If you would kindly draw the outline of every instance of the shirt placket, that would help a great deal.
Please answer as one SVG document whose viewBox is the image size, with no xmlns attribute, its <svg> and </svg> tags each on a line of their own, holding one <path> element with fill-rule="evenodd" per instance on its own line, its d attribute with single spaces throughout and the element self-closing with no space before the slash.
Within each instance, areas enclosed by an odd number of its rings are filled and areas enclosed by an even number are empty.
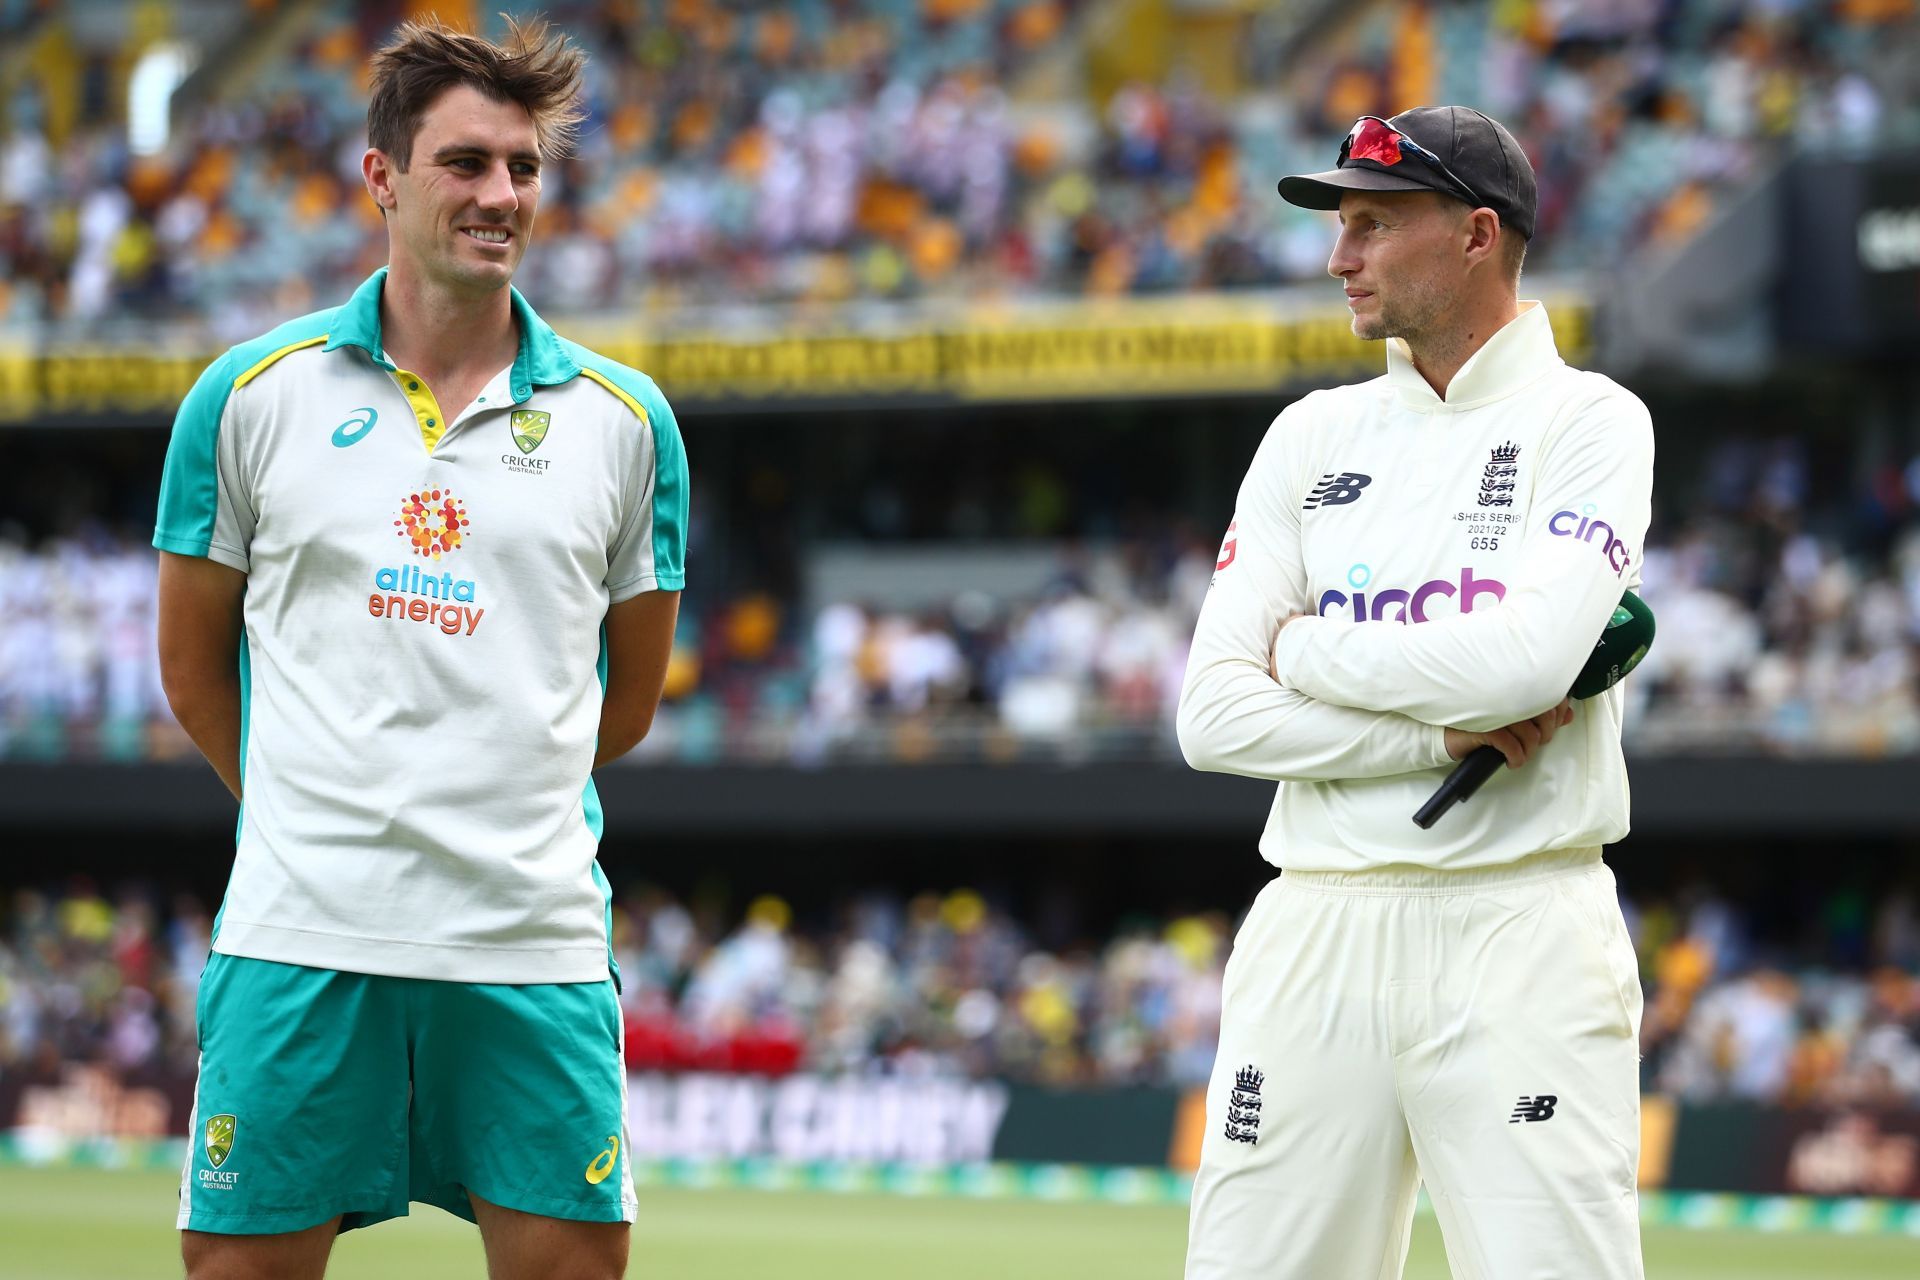
<svg viewBox="0 0 1920 1280">
<path fill-rule="evenodd" d="M 452 422 L 448 422 L 426 381 L 409 370 L 389 365 L 389 375 L 409 405 L 427 453 L 431 456 L 450 431 L 482 412 L 507 407 L 512 403 L 509 384 L 511 365 L 504 369 L 488 382 L 481 392 Z"/>
</svg>

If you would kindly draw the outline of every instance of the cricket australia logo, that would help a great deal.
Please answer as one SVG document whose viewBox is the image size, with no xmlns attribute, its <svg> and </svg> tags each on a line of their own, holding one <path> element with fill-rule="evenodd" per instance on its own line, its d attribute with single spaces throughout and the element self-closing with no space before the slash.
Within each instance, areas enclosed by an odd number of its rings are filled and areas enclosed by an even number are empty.
<svg viewBox="0 0 1920 1280">
<path fill-rule="evenodd" d="M 1347 472 L 1323 474 L 1318 484 L 1312 489 L 1303 503 L 1302 510 L 1309 510 L 1352 503 L 1358 499 L 1362 490 L 1372 483 L 1372 477 L 1365 474 Z"/>
<path fill-rule="evenodd" d="M 1229 1140 L 1257 1144 L 1262 1105 L 1261 1089 L 1265 1074 L 1250 1064 L 1237 1072 L 1234 1087 L 1229 1097 L 1224 1133 Z"/>
<path fill-rule="evenodd" d="M 520 410 L 511 413 L 510 424 L 512 438 L 523 454 L 532 454 L 542 443 L 550 427 L 550 416 L 549 412 Z"/>
<path fill-rule="evenodd" d="M 548 458 L 534 458 L 530 456 L 539 448 L 549 432 L 552 416 L 546 411 L 516 410 L 510 414 L 508 423 L 510 436 L 519 452 L 504 452 L 498 456 L 500 461 L 512 473 L 533 477 L 541 476 L 550 468 L 552 460 Z"/>
<path fill-rule="evenodd" d="M 1477 503 L 1482 507 L 1511 507 L 1520 446 L 1509 441 L 1493 449 L 1489 463 L 1485 466 Z"/>
<path fill-rule="evenodd" d="M 204 1141 L 209 1162 L 216 1170 L 223 1165 L 231 1152 L 235 1138 L 237 1121 L 233 1114 L 221 1114 L 210 1117 L 206 1122 Z"/>
</svg>

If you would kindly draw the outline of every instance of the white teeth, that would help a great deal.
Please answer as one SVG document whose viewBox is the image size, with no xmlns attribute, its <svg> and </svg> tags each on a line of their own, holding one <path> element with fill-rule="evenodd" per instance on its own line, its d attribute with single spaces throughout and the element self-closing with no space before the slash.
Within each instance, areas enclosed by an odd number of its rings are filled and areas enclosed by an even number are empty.
<svg viewBox="0 0 1920 1280">
<path fill-rule="evenodd" d="M 468 228 L 465 233 L 484 242 L 504 244 L 508 238 L 508 233 L 504 230 L 487 230 Z"/>
</svg>

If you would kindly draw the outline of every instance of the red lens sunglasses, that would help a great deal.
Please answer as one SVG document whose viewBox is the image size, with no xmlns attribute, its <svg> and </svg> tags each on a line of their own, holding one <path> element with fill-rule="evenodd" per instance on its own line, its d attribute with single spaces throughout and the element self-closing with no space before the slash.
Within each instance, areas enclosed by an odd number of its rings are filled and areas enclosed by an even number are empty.
<svg viewBox="0 0 1920 1280">
<path fill-rule="evenodd" d="M 1437 155 L 1380 117 L 1368 115 L 1360 117 L 1341 146 L 1338 167 L 1344 167 L 1350 159 L 1369 159 L 1386 166 L 1398 164 L 1406 151 L 1430 165 L 1454 185 L 1457 191 L 1476 207 L 1486 203 L 1471 186 L 1454 174 Z"/>
</svg>

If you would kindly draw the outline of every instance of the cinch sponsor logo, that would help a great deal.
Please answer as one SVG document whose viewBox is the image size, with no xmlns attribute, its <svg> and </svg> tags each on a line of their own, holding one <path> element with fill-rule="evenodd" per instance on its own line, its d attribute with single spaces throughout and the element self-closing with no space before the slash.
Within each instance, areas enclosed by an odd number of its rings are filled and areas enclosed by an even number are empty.
<svg viewBox="0 0 1920 1280">
<path fill-rule="evenodd" d="M 1494 578 L 1476 577 L 1471 567 L 1462 567 L 1456 579 L 1434 579 L 1407 590 L 1393 587 L 1370 590 L 1371 570 L 1366 564 L 1355 564 L 1348 572 L 1349 593 L 1331 589 L 1320 594 L 1317 611 L 1320 616 L 1333 616 L 1338 610 L 1354 621 L 1428 622 L 1430 604 L 1439 597 L 1454 600 L 1457 614 L 1471 613 L 1477 603 L 1490 596 L 1495 603 L 1504 599 L 1506 585 Z"/>
<path fill-rule="evenodd" d="M 418 565 L 376 569 L 374 576 L 375 593 L 369 596 L 370 616 L 436 624 L 448 635 L 474 634 L 485 609 L 468 607 L 475 594 L 475 584 L 469 580 L 455 580 L 449 571 L 437 577 L 422 573 Z"/>
<path fill-rule="evenodd" d="M 1631 556 L 1609 523 L 1594 518 L 1597 508 L 1593 503 L 1584 504 L 1581 514 L 1570 510 L 1562 510 L 1555 513 L 1548 522 L 1549 532 L 1555 536 L 1570 537 L 1589 543 L 1598 542 L 1610 566 L 1620 577 L 1631 562 Z"/>
</svg>

